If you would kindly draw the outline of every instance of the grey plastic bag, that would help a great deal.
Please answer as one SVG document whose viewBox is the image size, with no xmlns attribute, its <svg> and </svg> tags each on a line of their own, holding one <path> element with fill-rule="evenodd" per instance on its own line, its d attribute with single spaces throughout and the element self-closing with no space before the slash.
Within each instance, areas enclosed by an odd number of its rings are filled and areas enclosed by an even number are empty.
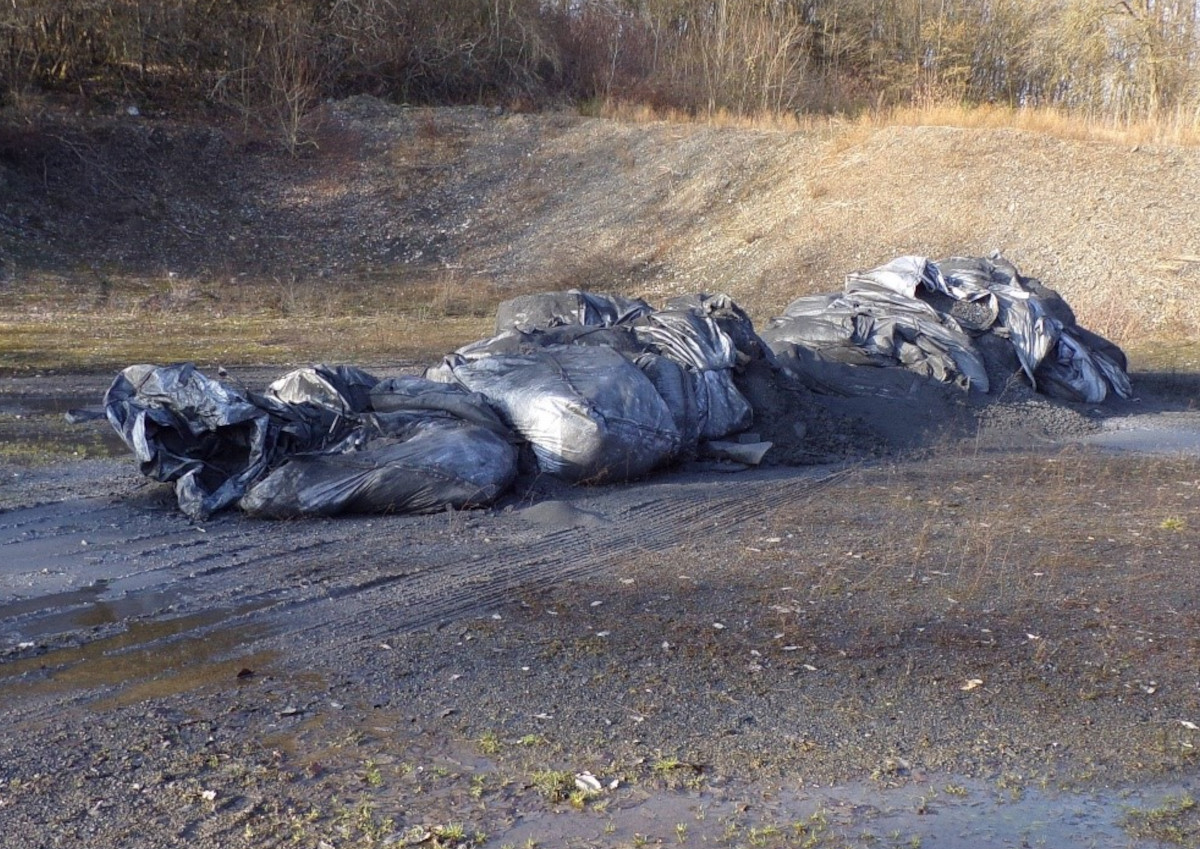
<svg viewBox="0 0 1200 849">
<path fill-rule="evenodd" d="M 606 348 L 550 347 L 530 354 L 493 356 L 474 361 L 449 360 L 441 367 L 463 386 L 486 397 L 510 427 L 531 444 L 541 472 L 570 481 L 597 482 L 635 478 L 676 457 L 683 444 L 671 412 L 649 379 L 632 363 L 616 351 Z"/>
</svg>

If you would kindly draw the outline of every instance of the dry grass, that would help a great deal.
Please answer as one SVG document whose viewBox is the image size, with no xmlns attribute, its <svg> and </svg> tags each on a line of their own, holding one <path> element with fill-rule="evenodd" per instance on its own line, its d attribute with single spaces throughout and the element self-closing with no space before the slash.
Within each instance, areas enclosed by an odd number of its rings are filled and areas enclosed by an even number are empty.
<svg viewBox="0 0 1200 849">
<path fill-rule="evenodd" d="M 925 106 L 907 106 L 864 114 L 859 120 L 875 126 L 900 126 L 933 125 L 985 129 L 1016 129 L 1040 133 L 1062 139 L 1077 141 L 1102 141 L 1129 145 L 1152 144 L 1167 144 L 1177 146 L 1195 146 L 1200 144 L 1200 112 L 1181 108 L 1169 114 L 1157 117 L 1123 121 L 1109 118 L 1096 118 L 1052 107 L 1020 108 L 990 105 L 970 106 L 954 103 L 941 103 Z"/>
<path fill-rule="evenodd" d="M 1053 107 L 1017 108 L 1001 105 L 968 105 L 956 102 L 911 105 L 863 111 L 856 116 L 785 112 L 739 114 L 726 109 L 718 109 L 711 113 L 687 111 L 675 108 L 657 108 L 648 104 L 614 101 L 603 104 L 597 112 L 603 117 L 630 123 L 660 122 L 703 125 L 712 127 L 789 132 L 809 132 L 833 128 L 844 130 L 854 126 L 872 130 L 893 126 L 945 126 L 974 129 L 1017 129 L 1074 141 L 1101 141 L 1128 145 L 1161 144 L 1176 146 L 1200 146 L 1200 112 L 1182 107 L 1171 113 L 1152 118 L 1125 120 L 1090 116 Z"/>
<path fill-rule="evenodd" d="M 814 130 L 845 121 L 836 117 L 798 112 L 776 112 L 738 113 L 721 107 L 711 112 L 694 112 L 672 107 L 657 107 L 650 104 L 615 100 L 603 103 L 595 112 L 601 117 L 626 123 L 641 124 L 660 122 L 682 124 L 696 124 L 721 128 L 767 130 L 790 132 Z"/>
<path fill-rule="evenodd" d="M 1200 540 L 1190 523 L 1172 520 L 1193 513 L 1200 498 L 1200 481 L 1195 459 L 1100 456 L 1088 451 L 1068 451 L 1049 456 L 1037 454 L 997 457 L 950 453 L 933 464 L 902 464 L 864 469 L 849 480 L 836 499 L 781 508 L 772 520 L 779 534 L 794 527 L 823 528 L 830 541 L 831 562 L 817 564 L 811 583 L 822 594 L 894 594 L 892 612 L 907 618 L 929 603 L 919 617 L 954 611 L 1025 610 L 1042 603 L 1056 604 L 1078 593 L 1100 597 L 1119 595 L 1131 604 L 1158 603 L 1173 560 L 1186 561 Z"/>
<path fill-rule="evenodd" d="M 447 272 L 414 279 L 363 279 L 341 280 L 251 279 L 219 280 L 169 277 L 157 278 L 118 277 L 95 279 L 45 275 L 27 280 L 20 290 L 5 292 L 0 299 L 0 353 L 9 374 L 54 370 L 84 372 L 119 368 L 134 362 L 167 362 L 287 364 L 303 362 L 428 361 L 464 343 L 490 334 L 496 304 L 506 295 L 487 284 Z"/>
<path fill-rule="evenodd" d="M 453 270 L 417 277 L 375 276 L 343 280 L 249 279 L 222 280 L 176 277 L 38 275 L 25 278 L 21 287 L 0 292 L 0 374 L 28 374 L 46 371 L 85 372 L 114 370 L 135 362 L 166 363 L 187 360 L 201 364 L 290 364 L 312 362 L 429 362 L 463 344 L 491 335 L 497 303 L 519 293 Z M 1119 342 L 1137 339 L 1126 347 L 1133 369 L 1160 373 L 1193 372 L 1200 368 L 1200 342 L 1183 336 L 1139 336 L 1117 315 L 1110 322 L 1079 309 L 1090 327 Z M 531 281 L 531 290 L 572 287 L 621 290 L 608 277 L 571 273 L 555 280 Z M 749 297 L 742 304 L 756 315 L 768 314 L 770 305 Z"/>
<path fill-rule="evenodd" d="M 1046 680 L 1072 703 L 1123 696 L 1145 684 L 1151 694 L 1165 682 L 1186 690 L 1193 681 L 1195 605 L 1187 602 L 1200 530 L 1184 518 L 1193 514 L 1200 499 L 1200 471 L 1194 458 L 1130 458 L 1069 451 L 1050 455 L 946 455 L 929 462 L 863 469 L 824 499 L 782 507 L 770 519 L 774 538 L 786 541 L 795 530 L 797 548 L 789 565 L 789 582 L 798 599 L 807 596 L 797 626 L 815 609 L 822 610 L 823 638 L 831 647 L 871 660 L 895 646 L 905 646 L 895 662 L 914 657 L 957 685 L 955 669 L 965 664 L 990 665 L 1000 644 L 1019 648 L 1013 657 L 1020 670 L 1010 683 Z M 992 674 L 1011 676 L 1003 663 Z M 1058 669 L 1073 671 L 1058 681 Z"/>
</svg>

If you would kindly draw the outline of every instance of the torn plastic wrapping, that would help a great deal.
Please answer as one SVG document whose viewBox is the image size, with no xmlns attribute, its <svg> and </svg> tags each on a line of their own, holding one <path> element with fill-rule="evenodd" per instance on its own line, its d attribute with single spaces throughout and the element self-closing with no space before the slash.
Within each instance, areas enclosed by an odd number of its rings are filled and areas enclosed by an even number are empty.
<svg viewBox="0 0 1200 849">
<path fill-rule="evenodd" d="M 105 396 L 105 408 L 108 419 L 138 459 L 142 473 L 157 480 L 174 483 L 179 508 L 192 518 L 202 519 L 237 502 L 252 482 L 262 476 L 280 455 L 327 449 L 353 437 L 359 423 L 316 406 L 296 407 L 259 396 L 204 376 L 189 363 L 163 367 L 132 365 L 119 374 Z"/>
<path fill-rule="evenodd" d="M 1058 295 L 1031 278 L 1024 278 L 1005 258 L 994 254 L 991 258 L 955 257 L 938 264 L 917 256 L 900 257 L 873 270 L 848 274 L 843 293 L 798 298 L 761 335 L 782 363 L 818 391 L 873 392 L 878 384 L 895 398 L 904 382 L 887 377 L 847 376 L 841 364 L 900 367 L 934 379 L 986 394 L 991 389 L 987 357 L 997 347 L 976 342 L 987 333 L 1008 340 L 1031 386 L 1053 396 L 1091 403 L 1102 402 L 1110 391 L 1125 399 L 1132 395 L 1123 356 L 1111 343 L 1074 325 L 1074 315 Z"/>
<path fill-rule="evenodd" d="M 251 514 L 266 516 L 332 515 L 343 511 L 414 512 L 489 503 L 509 486 L 517 470 L 512 435 L 486 403 L 462 390 L 412 378 L 400 383 L 380 383 L 372 376 L 355 368 L 318 366 L 289 372 L 260 396 L 204 376 L 189 363 L 162 367 L 134 365 L 120 373 L 106 395 L 106 415 L 138 459 L 144 475 L 174 484 L 180 510 L 197 521 L 236 504 Z"/>
<path fill-rule="evenodd" d="M 346 511 L 419 512 L 490 504 L 513 484 L 519 445 L 530 445 L 540 472 L 574 482 L 626 481 L 698 453 L 754 425 L 754 409 L 738 387 L 753 369 L 785 369 L 818 392 L 883 398 L 877 415 L 887 415 L 887 399 L 923 400 L 945 383 L 983 394 L 1022 373 L 1036 389 L 1067 399 L 1095 403 L 1111 391 L 1128 398 L 1131 390 L 1121 349 L 1077 325 L 1068 305 L 1056 294 L 1000 258 L 953 258 L 940 264 L 912 256 L 848 276 L 843 292 L 797 299 L 759 336 L 748 316 L 728 296 L 699 294 L 676 298 L 657 313 L 640 300 L 572 291 L 523 296 L 500 305 L 497 335 L 462 347 L 421 376 L 377 378 L 351 366 L 294 369 L 258 393 L 204 376 L 191 365 L 131 366 L 118 375 L 105 398 L 106 415 L 151 478 L 174 483 L 180 509 L 197 520 L 235 504 L 256 517 L 331 515 Z M 750 453 L 760 459 L 771 444 L 763 442 Z"/>
<path fill-rule="evenodd" d="M 269 384 L 265 394 L 283 404 L 312 404 L 342 415 L 351 415 L 369 410 L 371 392 L 378 380 L 373 376 L 355 367 L 343 365 L 332 367 L 320 365 L 296 369 Z"/>
<path fill-rule="evenodd" d="M 636 478 L 676 457 L 683 443 L 669 408 L 648 378 L 619 352 L 605 347 L 589 348 L 554 346 L 526 354 L 496 356 L 446 363 L 443 367 L 462 386 L 485 397 L 511 428 L 532 446 L 541 472 L 566 480 L 596 482 Z"/>
</svg>

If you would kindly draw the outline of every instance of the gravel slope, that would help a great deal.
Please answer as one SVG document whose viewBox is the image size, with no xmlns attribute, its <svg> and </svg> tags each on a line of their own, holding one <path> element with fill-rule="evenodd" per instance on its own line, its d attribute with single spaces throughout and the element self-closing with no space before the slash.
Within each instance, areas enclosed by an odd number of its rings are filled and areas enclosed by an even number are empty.
<svg viewBox="0 0 1200 849">
<path fill-rule="evenodd" d="M 1123 342 L 1145 334 L 1194 336 L 1200 309 L 1191 293 L 1200 277 L 1200 150 L 1067 140 L 1025 131 L 896 126 L 876 129 L 839 125 L 799 132 L 761 131 L 659 123 L 632 125 L 565 114 L 502 114 L 480 108 L 422 109 L 393 106 L 362 97 L 325 105 L 316 118 L 312 147 L 293 160 L 231 130 L 128 117 L 56 124 L 45 135 L 6 128 L 0 160 L 0 266 L 11 281 L 36 268 L 79 275 L 78 256 L 91 268 L 217 278 L 256 273 L 307 281 L 437 270 L 452 272 L 463 286 L 484 283 L 515 289 L 616 288 L 647 297 L 707 290 L 727 291 L 763 320 L 798 295 L 838 289 L 847 271 L 874 266 L 902 253 L 983 255 L 1000 249 L 1024 271 L 1064 293 L 1085 326 Z M 85 270 L 80 285 L 96 283 Z"/>
</svg>

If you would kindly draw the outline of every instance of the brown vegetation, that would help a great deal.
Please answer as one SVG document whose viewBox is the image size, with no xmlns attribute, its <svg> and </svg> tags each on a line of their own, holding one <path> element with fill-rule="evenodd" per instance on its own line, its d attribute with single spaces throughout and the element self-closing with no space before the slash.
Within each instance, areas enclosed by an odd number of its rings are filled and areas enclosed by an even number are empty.
<svg viewBox="0 0 1200 849">
<path fill-rule="evenodd" d="M 1061 108 L 1087 118 L 1119 122 L 1147 118 L 1194 124 L 1200 107 L 1200 54 L 1196 36 L 1200 7 L 1184 0 L 959 0 L 773 0 L 555 0 L 339 0 L 335 2 L 259 0 L 121 0 L 33 0 L 0 8 L 0 97 L 18 102 L 45 91 L 74 95 L 87 107 L 194 109 L 202 105 L 230 107 L 292 148 L 304 140 L 304 119 L 322 98 L 362 93 L 419 103 L 490 102 L 520 107 L 567 101 L 583 105 L 631 101 L 693 114 L 848 113 L 943 103 Z"/>
</svg>

